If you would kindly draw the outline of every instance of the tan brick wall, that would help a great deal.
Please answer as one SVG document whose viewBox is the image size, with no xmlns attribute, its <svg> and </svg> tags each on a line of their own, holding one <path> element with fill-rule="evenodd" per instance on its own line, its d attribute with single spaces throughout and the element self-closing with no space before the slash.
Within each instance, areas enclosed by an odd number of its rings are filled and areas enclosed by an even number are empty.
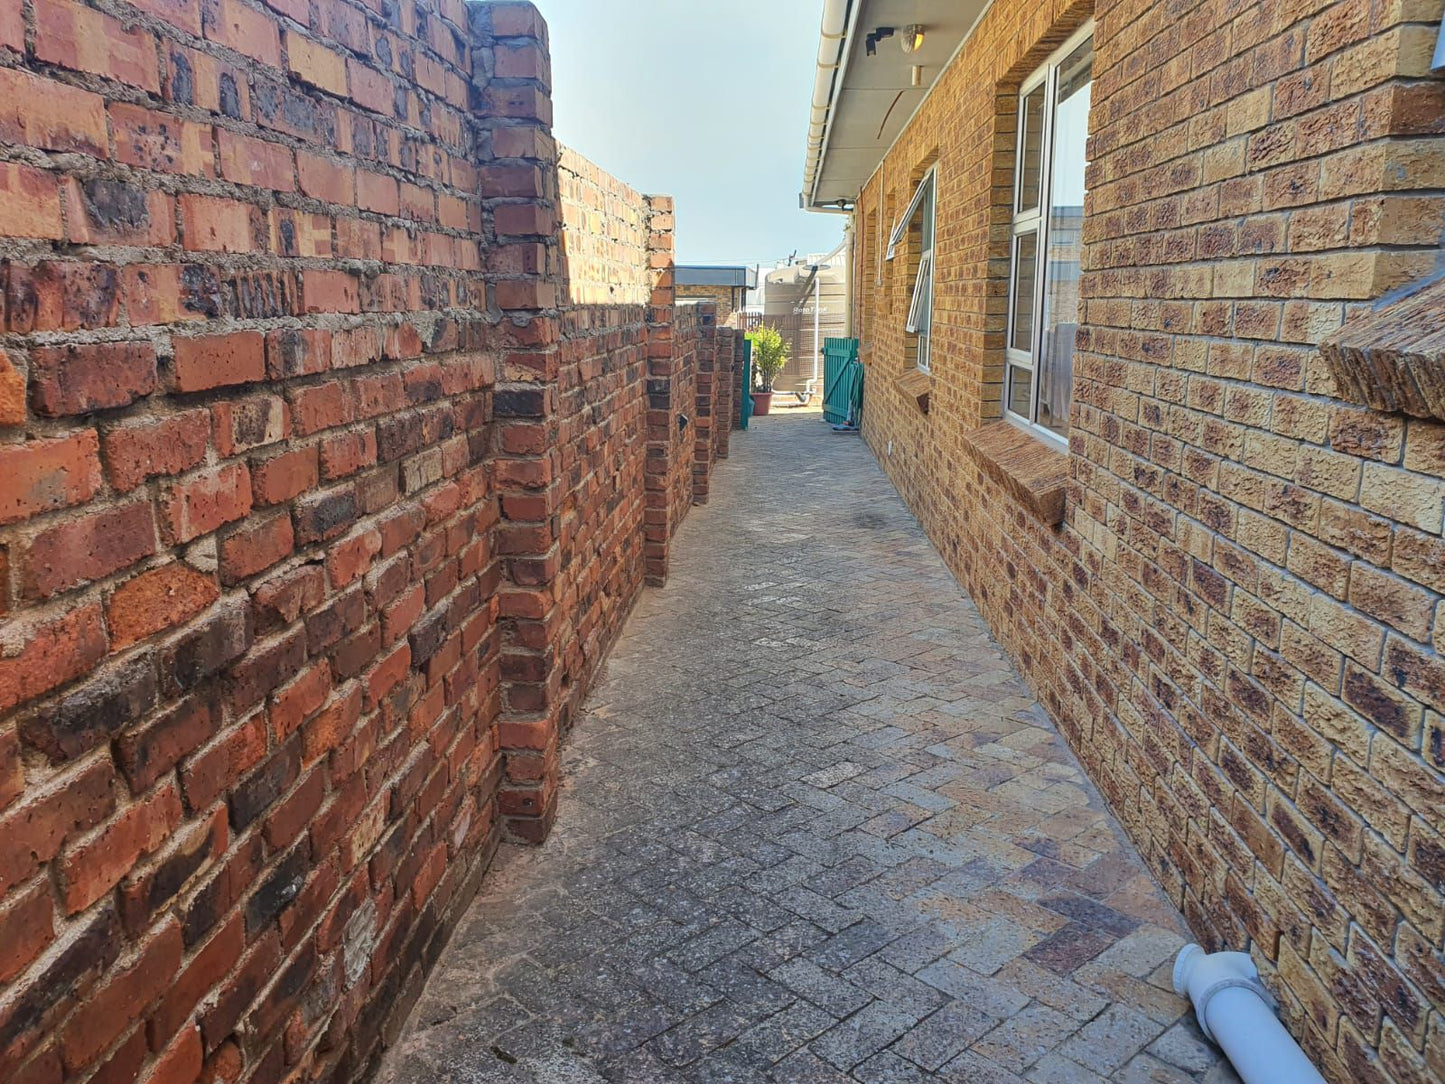
<svg viewBox="0 0 1445 1084">
<path fill-rule="evenodd" d="M 677 289 L 678 301 L 693 300 L 711 301 L 716 305 L 719 323 L 723 323 L 737 309 L 736 300 L 739 289 L 734 287 L 697 285 L 680 285 Z"/>
<path fill-rule="evenodd" d="M 1065 525 L 1055 531 L 1032 518 L 971 459 L 960 434 L 999 416 L 1015 88 L 1090 12 L 1089 5 L 997 0 L 859 199 L 856 292 L 868 372 L 865 436 L 1109 799 L 1158 876 L 1208 947 L 1250 947 L 1294 1031 L 1331 1081 L 1422 1081 L 1445 1074 L 1445 908 L 1445 662 L 1439 655 L 1445 585 L 1445 425 L 1368 411 L 1338 400 L 1315 346 L 1362 305 L 1436 267 L 1445 215 L 1441 83 L 1427 74 L 1440 2 L 1099 3 L 1081 328 Z M 877 251 L 921 167 L 936 155 L 940 170 L 932 393 L 926 416 L 894 384 L 907 362 L 902 325 L 911 283 Z"/>
</svg>

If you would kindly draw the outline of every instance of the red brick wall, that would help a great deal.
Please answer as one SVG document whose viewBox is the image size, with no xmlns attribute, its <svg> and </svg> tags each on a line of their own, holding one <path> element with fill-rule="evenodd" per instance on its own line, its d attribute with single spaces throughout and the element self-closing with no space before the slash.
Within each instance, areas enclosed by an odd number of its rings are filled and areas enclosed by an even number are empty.
<svg viewBox="0 0 1445 1084">
<path fill-rule="evenodd" d="M 667 312 L 644 309 L 659 274 L 643 241 L 627 305 L 581 304 L 567 288 L 545 25 L 530 5 L 276 0 L 11 0 L 0 20 L 0 502 L 0 1080 L 236 1079 L 357 1079 L 402 1017 L 503 832 L 538 839 L 555 809 L 556 732 L 624 618 L 641 576 L 643 354 Z"/>
<path fill-rule="evenodd" d="M 697 359 L 702 329 L 697 305 L 677 304 L 674 276 L 674 212 L 672 197 L 651 197 L 650 265 L 656 274 L 649 315 L 649 331 L 646 428 L 647 432 L 645 539 L 646 581 L 655 585 L 666 581 L 670 541 L 693 501 Z"/>
<path fill-rule="evenodd" d="M 559 475 L 567 489 L 559 514 L 564 593 L 561 609 L 567 623 L 559 639 L 564 688 L 563 729 L 642 586 L 645 441 L 644 385 L 647 353 L 647 308 L 655 275 L 649 266 L 650 206 L 646 197 L 602 172 L 581 157 L 564 150 L 561 160 L 565 278 L 571 302 L 563 318 L 559 381 Z"/>
<path fill-rule="evenodd" d="M 713 398 L 711 417 L 714 462 L 728 457 L 731 432 L 734 426 L 736 390 L 735 374 L 740 369 L 742 333 L 732 328 L 719 326 L 717 333 L 716 356 L 711 387 Z"/>
<path fill-rule="evenodd" d="M 707 503 L 709 483 L 715 452 L 714 421 L 715 391 L 715 368 L 717 364 L 719 345 L 718 313 L 717 306 L 709 301 L 693 305 L 698 311 L 698 333 L 694 371 L 694 406 L 691 424 L 694 440 L 692 499 L 695 504 Z"/>
<path fill-rule="evenodd" d="M 1090 4 L 995 2 L 860 198 L 860 292 L 868 317 L 866 438 L 1069 740 L 1195 932 L 1211 947 L 1250 948 L 1290 1026 L 1331 1081 L 1420 1081 L 1445 1077 L 1445 973 L 1440 954 L 1445 887 L 1444 664 L 1441 659 L 1445 425 L 1366 410 L 1339 398 L 1316 346 L 1354 312 L 1437 265 L 1443 213 L 1442 83 L 1427 71 L 1442 4 L 1165 2 L 1122 0 L 1098 3 L 1082 324 L 1064 525 L 1054 529 L 1035 518 L 979 463 L 962 434 L 999 416 L 1016 87 L 1091 12 Z M 936 158 L 939 168 L 937 279 L 930 407 L 926 416 L 896 383 L 906 368 L 907 279 L 878 250 L 919 169 Z"/>
</svg>

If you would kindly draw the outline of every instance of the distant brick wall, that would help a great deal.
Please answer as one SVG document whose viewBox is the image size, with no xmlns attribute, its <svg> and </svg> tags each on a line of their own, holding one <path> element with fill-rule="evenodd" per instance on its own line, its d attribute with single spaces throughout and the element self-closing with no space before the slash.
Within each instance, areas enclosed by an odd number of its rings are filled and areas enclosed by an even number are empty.
<svg viewBox="0 0 1445 1084">
<path fill-rule="evenodd" d="M 1092 12 L 1089 3 L 996 2 L 860 197 L 857 275 L 868 340 L 865 437 L 1065 733 L 1193 929 L 1212 947 L 1251 948 L 1295 1033 L 1331 1081 L 1421 1081 L 1445 1076 L 1445 972 L 1440 953 L 1445 875 L 1445 662 L 1439 654 L 1445 611 L 1445 425 L 1362 409 L 1339 399 L 1315 347 L 1352 313 L 1439 264 L 1445 144 L 1439 137 L 1445 86 L 1427 72 L 1442 4 L 1099 2 L 1080 344 L 1064 526 L 1037 521 L 977 459 L 964 434 L 1000 415 L 1016 86 Z M 936 158 L 939 169 L 937 285 L 929 413 L 902 386 L 910 276 L 880 248 L 920 171 Z"/>
<path fill-rule="evenodd" d="M 674 207 L 671 197 L 651 197 L 650 265 L 656 273 L 649 314 L 647 401 L 647 458 L 646 463 L 645 562 L 647 583 L 660 584 L 666 580 L 670 542 L 693 500 L 697 357 L 701 324 L 697 306 L 677 304 L 674 268 Z"/>
<path fill-rule="evenodd" d="M 715 360 L 711 385 L 713 398 L 711 417 L 713 444 L 712 456 L 714 463 L 729 456 L 730 434 L 735 425 L 736 375 L 741 369 L 742 333 L 732 328 L 718 326 Z"/>
<path fill-rule="evenodd" d="M 684 285 L 678 287 L 678 299 L 692 301 L 709 301 L 715 303 L 719 325 L 723 323 L 736 311 L 735 301 L 740 288 L 728 286 Z"/>
<path fill-rule="evenodd" d="M 551 137 L 547 30 L 530 4 L 326 0 L 25 0 L 0 10 L 0 728 L 0 1080 L 357 1080 L 401 1019 L 502 834 L 539 839 L 555 810 L 557 734 L 626 614 L 641 580 L 646 359 L 672 315 L 658 304 L 650 219 L 633 251 L 595 251 L 588 222 L 563 233 L 562 173 Z M 691 403 L 695 385 L 667 364 L 655 391 Z M 692 444 L 666 469 L 693 478 Z M 592 190 L 617 194 L 617 183 L 595 174 Z M 579 260 L 575 292 L 563 246 Z"/>
</svg>

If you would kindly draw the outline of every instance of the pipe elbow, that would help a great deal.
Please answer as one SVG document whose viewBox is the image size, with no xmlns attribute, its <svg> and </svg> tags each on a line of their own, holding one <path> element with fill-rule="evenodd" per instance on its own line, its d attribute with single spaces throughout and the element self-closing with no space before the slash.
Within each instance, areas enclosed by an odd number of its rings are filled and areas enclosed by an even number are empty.
<svg viewBox="0 0 1445 1084">
<path fill-rule="evenodd" d="M 1272 1012 L 1276 1007 L 1276 1003 L 1260 981 L 1257 969 L 1248 953 L 1226 951 L 1207 954 L 1199 944 L 1190 944 L 1181 950 L 1175 962 L 1172 979 L 1175 992 L 1181 996 L 1187 996 L 1193 1004 L 1199 1024 L 1207 1037 L 1215 1041 L 1208 1022 L 1208 1004 L 1216 995 L 1226 989 L 1241 988 L 1254 993 Z"/>
</svg>

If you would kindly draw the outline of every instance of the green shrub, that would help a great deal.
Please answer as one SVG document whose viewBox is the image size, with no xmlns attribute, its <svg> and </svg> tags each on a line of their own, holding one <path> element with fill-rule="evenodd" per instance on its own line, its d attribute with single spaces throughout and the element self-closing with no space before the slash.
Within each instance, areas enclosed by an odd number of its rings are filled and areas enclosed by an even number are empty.
<svg viewBox="0 0 1445 1084">
<path fill-rule="evenodd" d="M 752 365 L 758 392 L 769 392 L 773 390 L 773 382 L 784 367 L 791 353 L 791 343 L 784 340 L 779 330 L 770 325 L 763 325 L 747 333 L 746 337 L 752 344 Z"/>
</svg>

